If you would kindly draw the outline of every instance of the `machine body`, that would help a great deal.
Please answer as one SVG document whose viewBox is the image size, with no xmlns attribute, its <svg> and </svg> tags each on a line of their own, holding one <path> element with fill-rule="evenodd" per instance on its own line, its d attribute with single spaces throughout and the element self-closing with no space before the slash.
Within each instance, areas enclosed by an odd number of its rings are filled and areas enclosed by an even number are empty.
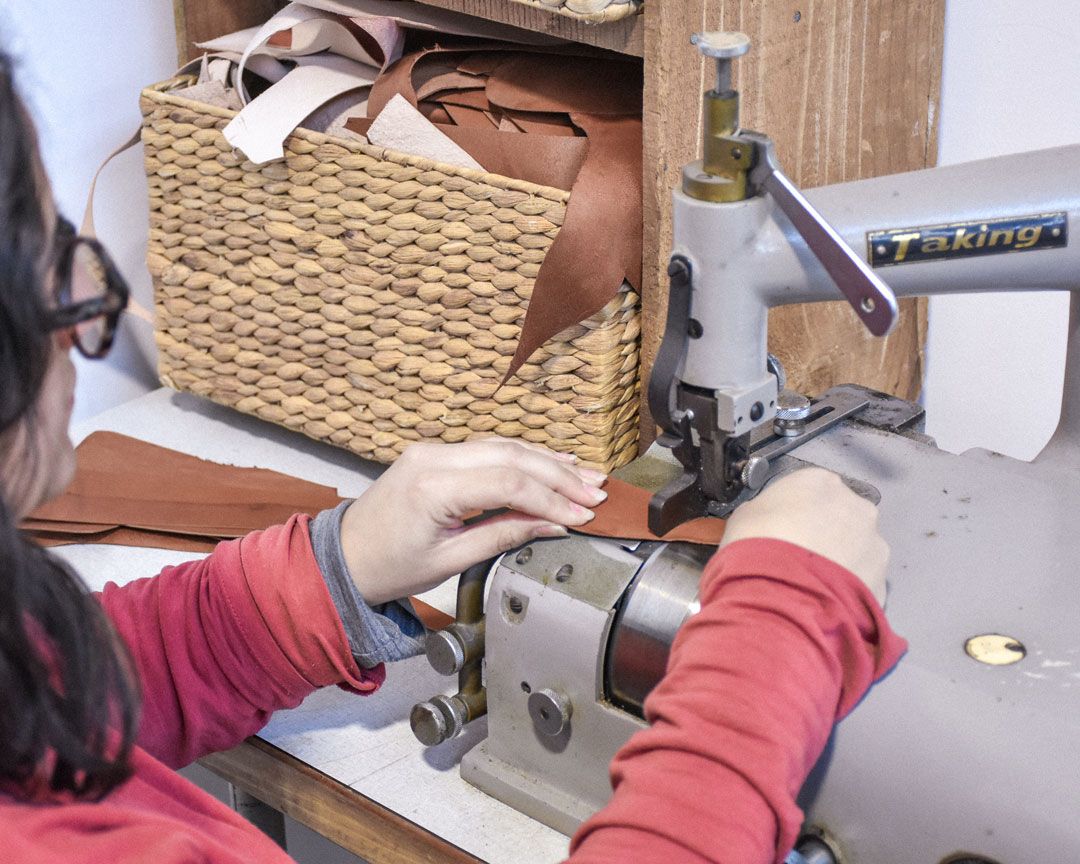
<svg viewBox="0 0 1080 864">
<path fill-rule="evenodd" d="M 650 404 L 663 433 L 651 450 L 619 475 L 653 493 L 649 525 L 658 536 L 695 515 L 725 515 L 783 472 L 811 463 L 834 471 L 880 507 L 880 527 L 891 548 L 888 618 L 912 646 L 899 665 L 837 729 L 801 794 L 808 829 L 797 850 L 816 864 L 1012 864 L 1080 858 L 1080 709 L 1080 592 L 1074 587 L 1080 542 L 1080 295 L 1073 294 L 1061 427 L 1044 453 L 1030 464 L 978 449 L 958 455 L 941 451 L 923 433 L 920 406 L 857 387 L 839 387 L 812 400 L 789 392 L 767 352 L 767 309 L 778 305 L 847 298 L 873 333 L 891 328 L 897 296 L 989 291 L 1080 290 L 1080 246 L 1068 234 L 1080 216 L 1080 145 L 825 187 L 801 195 L 780 172 L 766 137 L 738 129 L 738 96 L 730 88 L 730 60 L 746 50 L 743 38 L 712 35 L 698 40 L 703 52 L 719 60 L 717 88 L 706 95 L 705 158 L 685 168 L 683 186 L 673 194 L 674 238 L 668 323 L 650 387 Z M 570 539 L 541 541 L 503 557 L 491 570 L 486 601 L 474 590 L 460 621 L 481 622 L 489 737 L 462 760 L 462 775 L 486 791 L 567 834 L 610 796 L 606 766 L 619 747 L 642 725 L 641 702 L 661 676 L 673 635 L 696 607 L 696 584 L 708 552 L 681 544 Z M 438 654 L 481 662 L 474 642 Z M 432 702 L 413 713 L 422 728 Z"/>
</svg>

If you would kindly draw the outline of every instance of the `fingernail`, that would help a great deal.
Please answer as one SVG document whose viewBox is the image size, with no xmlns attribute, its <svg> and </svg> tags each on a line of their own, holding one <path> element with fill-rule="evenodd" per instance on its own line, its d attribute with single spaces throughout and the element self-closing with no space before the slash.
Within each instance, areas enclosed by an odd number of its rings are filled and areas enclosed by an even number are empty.
<svg viewBox="0 0 1080 864">
<path fill-rule="evenodd" d="M 608 493 L 602 489 L 596 488 L 591 488 L 590 493 L 593 500 L 594 504 L 598 504 L 607 499 Z"/>
<path fill-rule="evenodd" d="M 595 513 L 587 508 L 574 504 L 573 506 L 575 513 L 578 517 L 583 519 L 585 522 L 590 521 L 595 518 Z"/>
<path fill-rule="evenodd" d="M 537 531 L 537 537 L 563 537 L 568 536 L 569 532 L 565 526 L 553 523 L 541 526 Z"/>
<path fill-rule="evenodd" d="M 583 480 L 591 485 L 598 486 L 602 485 L 607 479 L 607 475 L 599 471 L 582 467 L 578 469 L 578 474 Z"/>
</svg>

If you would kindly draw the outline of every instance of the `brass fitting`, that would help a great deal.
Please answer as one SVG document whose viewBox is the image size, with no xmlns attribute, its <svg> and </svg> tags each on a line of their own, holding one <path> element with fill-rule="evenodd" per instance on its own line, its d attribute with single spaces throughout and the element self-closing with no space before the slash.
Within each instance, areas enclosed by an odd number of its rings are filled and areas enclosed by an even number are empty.
<svg viewBox="0 0 1080 864">
<path fill-rule="evenodd" d="M 687 195 L 703 201 L 728 202 L 743 200 L 747 197 L 747 175 L 752 162 L 753 148 L 739 137 L 739 93 L 731 88 L 731 61 L 749 50 L 749 39 L 742 33 L 717 32 L 693 35 L 692 40 L 704 56 L 717 59 L 717 86 L 704 94 L 703 159 L 685 166 L 683 172 L 683 190 Z"/>
</svg>

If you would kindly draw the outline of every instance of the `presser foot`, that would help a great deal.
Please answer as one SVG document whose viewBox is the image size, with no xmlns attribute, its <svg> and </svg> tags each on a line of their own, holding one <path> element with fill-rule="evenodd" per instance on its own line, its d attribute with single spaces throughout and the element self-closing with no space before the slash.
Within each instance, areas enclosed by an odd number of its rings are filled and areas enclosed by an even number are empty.
<svg viewBox="0 0 1080 864">
<path fill-rule="evenodd" d="M 680 435 L 665 436 L 656 442 L 671 449 L 683 467 L 681 474 L 653 495 L 649 508 L 649 529 L 658 536 L 662 536 L 680 524 L 702 516 L 726 517 L 739 505 L 753 498 L 770 480 L 807 464 L 790 455 L 793 450 L 844 420 L 871 408 L 870 414 L 883 412 L 878 403 L 891 398 L 854 386 L 840 386 L 832 389 L 816 400 L 807 400 L 807 408 L 797 423 L 765 423 L 751 433 L 748 448 L 722 448 L 723 460 L 716 473 L 728 479 L 722 499 L 708 494 L 700 446 L 693 444 L 689 428 L 681 428 Z M 848 483 L 858 493 L 873 500 L 874 490 L 857 488 L 854 480 Z M 683 418 L 682 427 L 689 426 Z"/>
</svg>

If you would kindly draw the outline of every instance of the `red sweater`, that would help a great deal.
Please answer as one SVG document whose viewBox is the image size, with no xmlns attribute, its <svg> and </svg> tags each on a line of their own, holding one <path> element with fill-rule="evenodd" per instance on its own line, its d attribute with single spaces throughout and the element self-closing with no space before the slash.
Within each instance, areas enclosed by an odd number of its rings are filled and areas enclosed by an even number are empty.
<svg viewBox="0 0 1080 864">
<path fill-rule="evenodd" d="M 792 798 L 823 745 L 834 718 L 850 709 L 873 680 L 895 662 L 904 646 L 891 632 L 871 596 L 853 576 L 827 561 L 786 543 L 744 540 L 719 554 L 707 568 L 702 585 L 702 610 L 676 639 L 668 675 L 646 705 L 653 727 L 631 739 L 612 767 L 617 790 L 611 805 L 587 823 L 575 839 L 572 861 L 695 861 L 766 862 L 782 856 L 790 846 L 801 818 Z M 295 706 L 316 688 L 337 683 L 359 692 L 372 692 L 382 681 L 384 669 L 362 670 L 353 662 L 344 632 L 311 551 L 306 516 L 219 546 L 208 559 L 164 570 L 158 577 L 106 588 L 100 600 L 131 649 L 142 680 L 144 707 L 133 777 L 99 803 L 27 804 L 0 796 L 6 860 L 42 864 L 61 862 L 267 864 L 291 860 L 256 828 L 172 771 L 208 752 L 231 747 L 262 727 L 274 710 Z"/>
</svg>

